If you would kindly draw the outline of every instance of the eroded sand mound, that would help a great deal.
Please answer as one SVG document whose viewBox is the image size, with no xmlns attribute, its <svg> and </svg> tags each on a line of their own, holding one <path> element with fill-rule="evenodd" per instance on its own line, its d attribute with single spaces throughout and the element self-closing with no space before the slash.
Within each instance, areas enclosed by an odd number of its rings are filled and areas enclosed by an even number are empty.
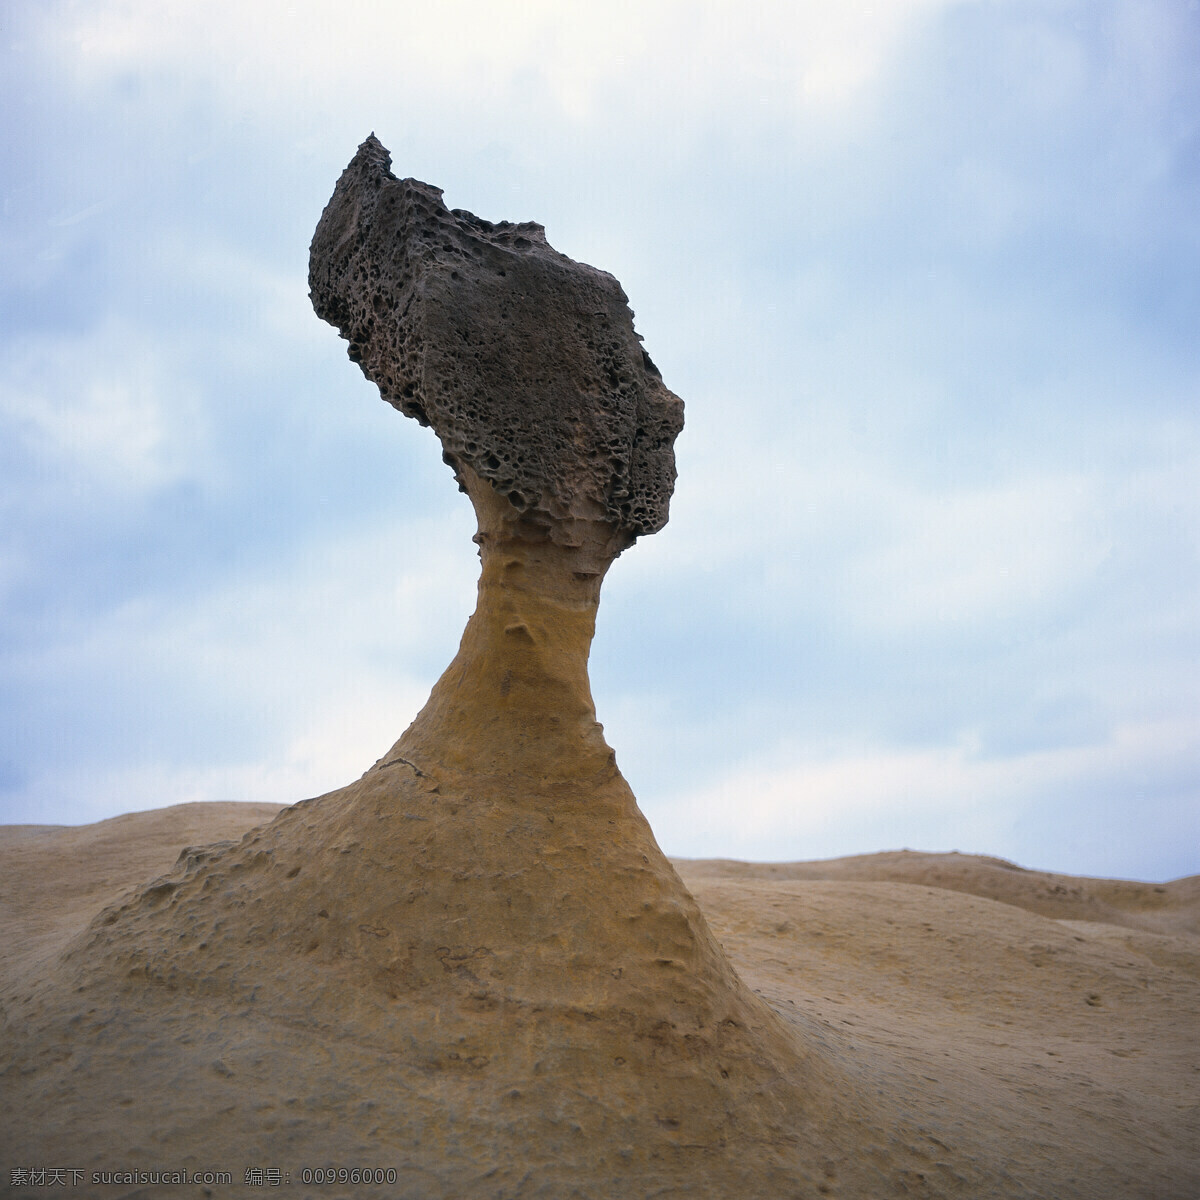
<svg viewBox="0 0 1200 1200">
<path fill-rule="evenodd" d="M 816 1057 L 856 1081 L 857 1103 L 870 1094 L 887 1125 L 874 1137 L 849 1121 L 890 1183 L 886 1195 L 1194 1198 L 1200 1188 L 1200 941 L 1194 933 L 1200 879 L 1150 885 L 1026 872 L 984 857 L 901 852 L 816 863 L 675 862 L 739 973 Z M 3 991 L 11 997 L 87 926 L 98 910 L 129 896 L 146 877 L 168 872 L 186 845 L 239 839 L 277 810 L 261 805 L 212 804 L 134 814 L 82 828 L 6 827 L 0 830 L 0 943 L 5 949 Z M 389 1063 L 348 1038 L 308 1033 L 304 1054 L 329 1078 L 339 1069 L 349 1096 L 285 1094 L 297 1081 L 277 1071 L 281 1061 L 251 1066 L 204 1053 L 204 1038 L 237 1016 L 215 1013 L 197 1022 L 184 1064 L 214 1081 L 279 1139 L 273 1165 L 301 1168 L 312 1156 L 288 1135 L 289 1122 L 304 1123 L 302 1109 L 323 1100 L 336 1120 L 331 1143 L 360 1155 L 378 1134 Z M 109 1157 L 127 1165 L 224 1167 L 240 1174 L 250 1163 L 197 1158 L 196 1145 L 222 1118 L 189 1102 L 186 1071 L 146 1073 L 156 1055 L 149 1044 L 140 1059 L 110 1065 L 119 1142 Z M 1041 915 L 1047 887 L 1051 896 L 1102 897 L 1117 910 L 1115 920 L 1086 922 Z M 78 1165 L 88 1131 L 67 1111 L 47 1130 L 44 1153 Z M 43 1050 L 75 1062 L 103 1052 L 83 1031 Z M 826 1194 L 856 1197 L 831 1158 Z M 1147 894 L 1163 933 L 1130 927 L 1144 916 Z M 495 1195 L 521 1195 L 519 1180 L 497 1185 Z M 998 871 L 1006 882 L 1005 900 L 994 899 Z M 627 1195 L 616 1172 L 608 1195 Z M 120 1019 L 135 1029 L 142 1014 L 132 1010 Z M 10 1182 L 11 1150 L 5 1154 L 3 1184 Z M 165 1031 L 143 1029 L 147 1044 Z M 250 1195 L 238 1187 L 213 1194 Z"/>
<path fill-rule="evenodd" d="M 1061 920 L 1088 921 L 1164 934 L 1200 935 L 1200 875 L 1165 883 L 1086 878 L 1026 869 L 1002 859 L 956 853 L 929 854 L 905 850 L 816 862 L 764 864 L 714 860 L 687 865 L 688 879 L 730 879 L 764 881 L 810 880 L 887 882 L 921 885 L 960 892 L 1020 907 L 1036 914 Z"/>
</svg>

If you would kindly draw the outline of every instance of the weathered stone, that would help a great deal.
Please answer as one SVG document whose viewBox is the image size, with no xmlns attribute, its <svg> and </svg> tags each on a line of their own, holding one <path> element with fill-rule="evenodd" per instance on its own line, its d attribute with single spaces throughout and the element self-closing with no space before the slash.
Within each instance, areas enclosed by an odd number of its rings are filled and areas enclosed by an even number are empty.
<svg viewBox="0 0 1200 1200">
<path fill-rule="evenodd" d="M 683 424 L 683 404 L 666 387 L 635 332 L 626 296 L 615 277 L 555 252 L 537 223 L 491 223 L 463 210 L 447 210 L 437 187 L 391 174 L 389 153 L 372 134 L 345 170 L 319 223 L 311 246 L 310 285 L 314 309 L 350 342 L 349 353 L 390 404 L 434 428 L 462 484 L 465 467 L 487 482 L 519 513 L 527 536 L 541 535 L 571 545 L 579 522 L 606 522 L 614 551 L 665 525 L 676 472 L 672 445 Z"/>
<path fill-rule="evenodd" d="M 554 253 L 534 226 L 495 226 L 443 209 L 434 188 L 391 178 L 384 149 L 371 138 L 343 176 L 313 240 L 313 302 L 352 339 L 352 353 L 397 407 L 432 424 L 479 518 L 480 595 L 457 654 L 407 732 L 357 783 L 288 809 L 240 841 L 185 853 L 174 871 L 110 908 L 4 1005 L 10 1036 L 0 1071 L 13 1096 L 12 1160 L 120 1167 L 138 1146 L 169 1146 L 178 1162 L 284 1165 L 341 1164 L 398 1169 L 398 1182 L 356 1187 L 355 1196 L 443 1198 L 677 1196 L 716 1199 L 817 1195 L 836 1176 L 848 1195 L 897 1196 L 903 1191 L 862 1148 L 872 1102 L 847 1068 L 806 1048 L 738 977 L 641 813 L 596 720 L 586 669 L 603 573 L 621 548 L 665 522 L 681 408 L 643 356 L 617 281 Z M 137 1093 L 127 1097 L 130 1063 L 136 1063 Z"/>
</svg>

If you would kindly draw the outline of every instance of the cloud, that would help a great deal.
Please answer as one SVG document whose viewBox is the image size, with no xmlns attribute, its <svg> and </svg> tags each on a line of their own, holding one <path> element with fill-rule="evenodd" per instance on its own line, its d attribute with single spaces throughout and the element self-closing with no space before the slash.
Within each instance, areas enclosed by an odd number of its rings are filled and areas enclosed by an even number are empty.
<svg viewBox="0 0 1200 1200">
<path fill-rule="evenodd" d="M 847 823 L 797 827 L 829 840 L 978 845 L 1027 861 L 1053 835 L 1067 858 L 1109 861 L 1104 829 L 1127 832 L 1128 862 L 1169 861 L 1170 803 L 1195 780 L 1167 740 L 1131 750 L 1128 730 L 1165 728 L 1195 707 L 1197 358 L 1197 36 L 1184 4 L 775 3 L 560 5 L 99 2 L 17 8 L 0 83 L 6 110 L 0 406 L 2 479 L 0 753 L 11 795 L 46 812 L 82 811 L 71 789 L 129 797 L 323 784 L 299 764 L 328 753 L 332 783 L 377 755 L 373 709 L 412 708 L 450 657 L 470 603 L 470 520 L 429 435 L 384 406 L 304 299 L 307 240 L 338 173 L 371 127 L 394 151 L 397 170 L 444 185 L 448 201 L 491 218 L 539 218 L 560 250 L 615 272 L 633 299 L 650 353 L 689 407 L 670 525 L 622 557 L 607 581 L 592 666 L 599 712 L 630 778 L 669 848 L 695 836 L 685 794 L 705 796 L 732 772 L 759 773 L 764 796 L 787 797 L 786 773 L 835 797 Z M 765 805 L 755 840 L 712 818 L 748 856 L 773 856 L 794 817 L 783 798 Z M 1120 791 L 1135 795 L 1134 760 L 1154 779 L 1142 828 L 1129 827 Z M 896 807 L 880 780 L 890 773 L 933 800 Z"/>
<path fill-rule="evenodd" d="M 930 622 L 951 624 L 1010 622 L 1061 603 L 1089 583 L 1110 549 L 1096 518 L 1101 499 L 1088 479 L 1063 475 L 1039 479 L 1023 479 L 992 488 L 919 494 L 891 488 L 877 509 L 893 528 L 883 547 L 852 564 L 844 593 L 853 618 L 874 632 L 905 631 Z"/>
<path fill-rule="evenodd" d="M 472 603 L 475 564 L 468 552 L 470 529 L 463 512 L 452 519 L 389 519 L 342 538 L 316 539 L 250 571 L 216 580 L 198 596 L 139 597 L 104 613 L 63 621 L 32 644 L 11 649 L 5 659 L 8 688 L 18 688 L 19 703 L 0 693 L 0 708 L 6 711 L 7 758 L 23 780 L 3 797 L 4 821 L 58 820 L 63 806 L 94 818 L 107 803 L 142 809 L 189 799 L 299 799 L 286 789 L 327 790 L 355 779 L 401 734 L 452 657 Z M 70 787 L 86 778 L 89 782 L 73 799 Z"/>
<path fill-rule="evenodd" d="M 699 3 L 658 0 L 565 8 L 554 0 L 525 0 L 516 11 L 477 0 L 450 0 L 436 5 L 365 0 L 310 0 L 286 6 L 244 5 L 225 0 L 152 4 L 114 0 L 105 4 L 61 5 L 63 51 L 80 73 L 96 82 L 147 69 L 196 71 L 232 93 L 261 95 L 282 106 L 310 96 L 315 85 L 355 105 L 367 93 L 386 103 L 400 94 L 430 90 L 478 99 L 536 78 L 565 114 L 579 119 L 594 115 L 598 92 L 616 80 L 635 91 L 694 95 L 698 85 L 789 94 L 793 103 L 837 102 L 872 80 L 914 20 L 951 5 L 954 0 L 895 0 L 885 6 L 854 0 L 834 6 L 815 0 L 761 3 L 749 8 L 718 0 Z"/>
<path fill-rule="evenodd" d="M 43 764 L 31 772 L 21 771 L 7 790 L 0 776 L 0 809 L 5 823 L 26 824 L 58 823 L 64 811 L 70 814 L 72 823 L 89 823 L 125 813 L 184 803 L 228 800 L 286 805 L 342 787 L 358 778 L 402 731 L 394 726 L 396 711 L 417 711 L 416 694 L 394 684 L 388 687 L 358 686 L 352 696 L 333 697 L 306 713 L 308 724 L 296 723 L 295 735 L 272 744 L 268 757 L 256 752 L 247 759 L 181 762 L 151 757 L 104 766 Z"/>
<path fill-rule="evenodd" d="M 1173 845 L 1176 838 L 1200 831 L 1190 767 L 1200 746 L 1200 726 L 1195 721 L 1174 720 L 1120 728 L 1099 744 L 1031 751 L 1002 758 L 983 758 L 971 744 L 914 749 L 855 746 L 837 754 L 805 755 L 766 768 L 749 761 L 727 772 L 718 782 L 653 806 L 651 815 L 669 854 L 736 857 L 751 848 L 755 858 L 770 840 L 775 860 L 822 858 L 916 845 L 923 849 L 999 854 L 1042 869 L 1121 874 L 1152 871 L 1156 860 L 1186 869 L 1192 860 Z M 1132 856 L 1126 838 L 1148 822 L 1160 832 Z"/>
<path fill-rule="evenodd" d="M 29 337 L 9 349 L 0 380 L 0 419 L 7 425 L 6 438 L 22 442 L 32 461 L 32 470 L 47 484 L 69 475 L 74 489 L 121 493 L 144 493 L 201 472 L 206 442 L 204 416 L 195 394 L 180 379 L 160 348 L 148 342 L 144 333 L 120 321 L 110 321 L 86 334 L 69 338 Z"/>
</svg>

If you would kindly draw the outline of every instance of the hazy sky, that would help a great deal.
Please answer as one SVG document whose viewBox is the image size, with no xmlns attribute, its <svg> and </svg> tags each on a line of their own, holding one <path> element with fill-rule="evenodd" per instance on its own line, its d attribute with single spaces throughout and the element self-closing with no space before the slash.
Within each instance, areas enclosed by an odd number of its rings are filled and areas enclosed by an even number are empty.
<svg viewBox="0 0 1200 1200">
<path fill-rule="evenodd" d="M 617 561 L 606 582 L 591 670 L 599 716 L 664 850 L 680 855 L 794 860 L 903 847 L 997 854 L 1037 868 L 1159 879 L 1200 871 L 1200 14 L 1196 0 L 790 0 L 784 3 L 251 3 L 240 0 L 6 0 L 0 11 L 3 219 L 0 229 L 0 822 L 73 823 L 200 798 L 291 802 L 352 781 L 402 733 L 451 656 L 474 601 L 473 519 L 430 434 L 383 403 L 307 303 L 307 244 L 339 173 L 371 130 L 392 150 L 395 171 L 442 186 L 448 203 L 488 218 L 541 221 L 552 245 L 621 279 L 652 357 L 687 408 L 670 524 Z"/>
</svg>

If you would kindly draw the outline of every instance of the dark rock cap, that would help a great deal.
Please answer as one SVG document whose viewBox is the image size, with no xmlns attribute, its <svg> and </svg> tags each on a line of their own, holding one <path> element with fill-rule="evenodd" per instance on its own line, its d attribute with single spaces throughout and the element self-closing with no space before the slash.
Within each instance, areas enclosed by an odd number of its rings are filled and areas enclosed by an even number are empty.
<svg viewBox="0 0 1200 1200">
<path fill-rule="evenodd" d="M 435 429 L 455 474 L 465 464 L 551 537 L 564 521 L 606 521 L 624 544 L 664 527 L 676 475 L 672 443 L 683 426 L 683 402 L 666 388 L 636 334 L 626 295 L 614 276 L 556 252 L 537 223 L 489 222 L 461 209 L 447 210 L 437 187 L 392 175 L 389 151 L 371 134 L 342 174 L 317 226 L 310 250 L 310 295 L 316 312 L 350 342 L 348 353 L 391 405 Z"/>
</svg>

